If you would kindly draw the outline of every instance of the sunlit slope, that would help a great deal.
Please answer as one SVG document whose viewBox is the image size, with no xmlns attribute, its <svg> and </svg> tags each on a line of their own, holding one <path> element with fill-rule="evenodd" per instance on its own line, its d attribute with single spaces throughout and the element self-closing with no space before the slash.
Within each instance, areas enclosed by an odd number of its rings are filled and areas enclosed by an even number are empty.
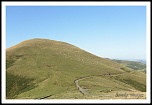
<svg viewBox="0 0 152 105">
<path fill-rule="evenodd" d="M 31 99 L 39 98 L 47 96 L 57 98 L 85 98 L 79 91 L 76 87 L 74 81 L 79 78 L 87 76 L 109 74 L 119 74 L 126 73 L 121 77 L 116 81 L 120 81 L 126 84 L 130 84 L 123 80 L 124 78 L 127 79 L 132 75 L 137 77 L 135 78 L 129 78 L 132 80 L 145 85 L 145 75 L 137 72 L 133 73 L 132 70 L 115 62 L 96 56 L 68 43 L 57 41 L 45 39 L 32 39 L 20 43 L 6 50 L 6 60 L 7 76 L 6 80 L 7 84 L 7 98 L 33 98 Z M 97 77 L 93 79 L 98 79 Z"/>
<path fill-rule="evenodd" d="M 114 59 L 112 60 L 118 63 L 122 64 L 134 70 L 138 70 L 143 72 L 146 73 L 146 64 L 142 63 L 138 61 L 132 61 L 122 60 L 118 60 Z"/>
</svg>

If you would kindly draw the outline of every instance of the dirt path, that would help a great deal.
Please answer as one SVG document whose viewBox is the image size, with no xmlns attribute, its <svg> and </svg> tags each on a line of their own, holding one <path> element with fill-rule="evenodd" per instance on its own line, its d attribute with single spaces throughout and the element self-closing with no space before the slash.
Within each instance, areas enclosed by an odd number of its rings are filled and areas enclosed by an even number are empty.
<svg viewBox="0 0 152 105">
<path fill-rule="evenodd" d="M 90 94 L 85 90 L 87 89 L 83 89 L 78 83 L 80 81 L 85 79 L 94 77 L 99 76 L 116 76 L 126 74 L 124 73 L 118 73 L 116 74 L 108 74 L 98 75 L 88 76 L 77 79 L 74 81 L 76 86 L 80 92 L 84 95 L 92 95 Z M 136 91 L 135 90 L 127 88 L 132 91 Z"/>
<path fill-rule="evenodd" d="M 84 95 L 90 95 L 86 90 L 79 86 L 78 82 L 81 80 L 88 78 L 91 78 L 93 76 L 89 76 L 85 77 L 75 80 L 75 84 L 79 91 Z"/>
<path fill-rule="evenodd" d="M 114 76 L 123 75 L 126 73 L 122 73 L 112 74 L 108 73 L 108 74 L 99 75 L 95 75 L 83 77 L 75 80 L 74 82 L 79 91 L 84 95 L 91 96 L 93 96 L 91 94 L 87 92 L 87 90 L 81 87 L 78 83 L 79 81 L 90 78 L 100 76 Z M 52 94 L 50 95 L 38 98 L 34 98 L 37 99 L 45 99 L 51 96 L 52 96 Z M 127 88 L 132 91 L 137 91 L 132 89 L 131 89 Z"/>
</svg>

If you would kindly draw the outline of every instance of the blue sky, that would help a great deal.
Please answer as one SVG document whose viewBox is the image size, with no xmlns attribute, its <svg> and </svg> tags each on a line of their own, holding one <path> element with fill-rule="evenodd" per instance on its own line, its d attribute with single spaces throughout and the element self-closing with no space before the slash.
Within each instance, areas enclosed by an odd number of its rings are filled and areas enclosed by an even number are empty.
<svg viewBox="0 0 152 105">
<path fill-rule="evenodd" d="M 25 40 L 36 38 L 43 38 L 62 41 L 67 42 L 87 51 L 99 56 L 104 57 L 115 59 L 146 59 L 146 7 L 144 6 L 6 6 L 6 47 L 8 48 Z"/>
</svg>

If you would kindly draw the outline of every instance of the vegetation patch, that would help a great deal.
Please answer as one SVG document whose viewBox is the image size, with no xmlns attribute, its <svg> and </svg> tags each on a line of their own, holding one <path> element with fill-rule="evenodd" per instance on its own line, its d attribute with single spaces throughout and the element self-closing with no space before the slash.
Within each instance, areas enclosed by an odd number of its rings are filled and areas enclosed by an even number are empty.
<svg viewBox="0 0 152 105">
<path fill-rule="evenodd" d="M 14 59 L 9 59 L 11 60 L 6 60 L 6 69 L 7 69 L 12 66 L 13 66 L 13 65 L 15 61 Z"/>
<path fill-rule="evenodd" d="M 136 61 L 132 61 L 122 60 L 118 60 L 114 59 L 113 61 L 114 61 L 121 64 L 125 65 L 125 66 L 134 70 L 139 70 L 145 73 L 146 73 L 146 64 Z M 122 69 L 123 71 L 123 68 L 119 68 Z"/>
<path fill-rule="evenodd" d="M 146 92 L 146 85 L 140 83 L 136 81 L 134 81 L 130 79 L 122 79 L 121 81 L 132 86 L 136 89 L 142 92 Z"/>
<path fill-rule="evenodd" d="M 15 75 L 9 74 L 11 73 L 6 72 L 6 97 L 7 99 L 14 98 L 15 98 L 15 95 L 17 95 L 23 92 L 25 92 L 29 90 L 34 88 L 35 87 L 33 82 L 32 84 L 33 79 L 31 79 Z"/>
<path fill-rule="evenodd" d="M 8 57 L 7 61 L 6 59 L 6 69 L 8 69 L 10 67 L 14 65 L 15 61 L 23 56 L 24 55 L 17 55 L 13 56 Z"/>
<path fill-rule="evenodd" d="M 136 62 L 130 63 L 126 66 L 135 70 L 139 70 L 147 68 L 146 67 L 146 65 L 141 63 Z"/>
<path fill-rule="evenodd" d="M 123 70 L 126 72 L 130 72 L 131 71 L 123 67 L 119 68 Z"/>
</svg>

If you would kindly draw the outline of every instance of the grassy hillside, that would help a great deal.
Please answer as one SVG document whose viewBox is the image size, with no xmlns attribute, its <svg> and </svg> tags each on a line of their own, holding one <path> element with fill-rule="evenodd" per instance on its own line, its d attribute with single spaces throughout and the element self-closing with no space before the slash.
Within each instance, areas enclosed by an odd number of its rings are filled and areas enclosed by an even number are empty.
<svg viewBox="0 0 152 105">
<path fill-rule="evenodd" d="M 128 67 L 132 69 L 141 71 L 145 73 L 146 73 L 146 64 L 136 61 L 132 61 L 122 60 L 118 60 L 114 59 L 113 61 L 115 61 L 115 62 L 123 64 Z"/>
<path fill-rule="evenodd" d="M 6 98 L 9 99 L 15 98 L 16 99 L 41 99 L 45 98 L 50 99 L 75 99 L 80 98 L 78 99 L 91 98 L 102 98 L 104 97 L 99 97 L 95 94 L 100 94 L 104 93 L 104 91 L 109 89 L 113 92 L 122 91 L 131 91 L 131 89 L 139 91 L 146 92 L 146 76 L 145 74 L 131 69 L 116 62 L 96 56 L 77 47 L 67 43 L 63 42 L 45 39 L 30 39 L 32 40 L 27 40 L 7 49 L 6 50 L 6 91 Z M 74 82 L 77 79 L 86 77 L 88 76 L 94 76 L 91 78 L 87 78 L 79 81 L 79 85 L 84 88 L 84 87 L 89 90 L 85 90 L 91 94 L 88 96 L 84 95 L 79 91 Z"/>
</svg>

